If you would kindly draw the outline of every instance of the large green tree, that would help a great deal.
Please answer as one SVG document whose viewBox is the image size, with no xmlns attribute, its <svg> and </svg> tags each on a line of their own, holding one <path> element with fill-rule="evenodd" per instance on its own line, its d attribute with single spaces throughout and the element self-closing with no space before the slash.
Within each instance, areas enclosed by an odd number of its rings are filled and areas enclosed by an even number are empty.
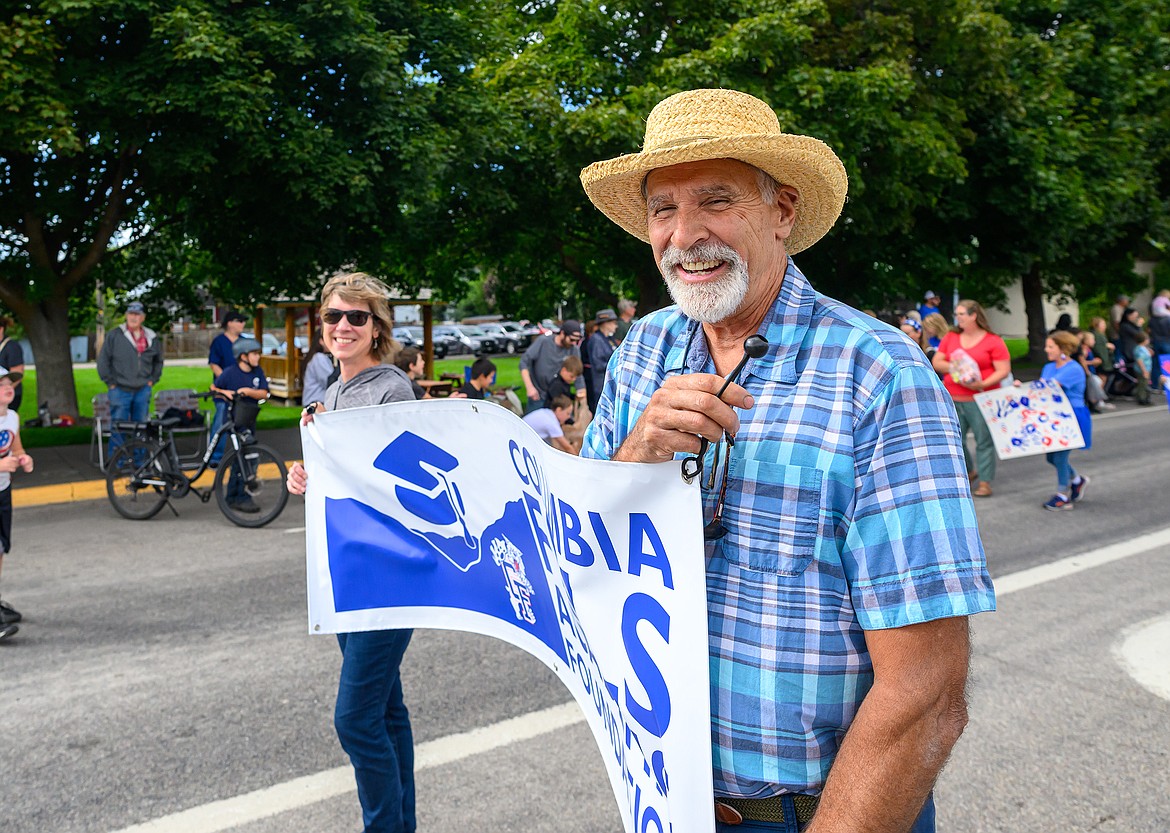
<svg viewBox="0 0 1170 833">
<path fill-rule="evenodd" d="M 55 413 L 78 413 L 67 345 L 69 298 L 91 290 L 103 262 L 106 282 L 137 280 L 152 270 L 154 283 L 195 279 L 216 297 L 245 300 L 298 289 L 344 263 L 375 263 L 398 216 L 402 191 L 425 190 L 426 168 L 414 164 L 424 153 L 436 99 L 429 76 L 431 63 L 445 61 L 444 32 L 469 26 L 463 3 L 360 0 L 278 3 L 201 0 L 34 0 L 8 5 L 0 20 L 0 300 L 21 320 L 36 355 L 40 396 Z"/>
<path fill-rule="evenodd" d="M 481 90 L 470 118 L 449 125 L 462 154 L 443 163 L 442 186 L 413 204 L 411 216 L 427 246 L 402 259 L 434 275 L 488 271 L 505 306 L 541 315 L 563 297 L 575 298 L 584 311 L 633 289 L 647 307 L 662 300 L 662 288 L 646 247 L 621 232 L 588 204 L 576 179 L 581 166 L 638 148 L 648 110 L 666 94 L 693 87 L 732 87 L 763 97 L 778 111 L 783 129 L 822 137 L 836 149 L 850 172 L 850 196 L 841 220 L 826 240 L 797 259 L 821 289 L 862 305 L 878 306 L 958 277 L 965 293 L 996 303 L 1006 285 L 1035 272 L 1044 275 L 1042 293 L 1096 291 L 1129 275 L 1136 246 L 1165 212 L 1166 4 L 1061 3 L 1063 23 L 1027 4 L 976 0 L 861 2 L 841 0 L 740 0 L 716 6 L 691 0 L 655 3 L 549 0 L 499 12 L 510 34 L 497 54 L 482 53 L 474 76 Z"/>
</svg>

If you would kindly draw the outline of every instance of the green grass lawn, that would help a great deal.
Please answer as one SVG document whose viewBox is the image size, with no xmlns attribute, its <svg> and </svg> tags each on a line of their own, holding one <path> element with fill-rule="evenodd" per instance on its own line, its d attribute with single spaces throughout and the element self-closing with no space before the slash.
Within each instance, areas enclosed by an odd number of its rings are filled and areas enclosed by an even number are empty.
<svg viewBox="0 0 1170 833">
<path fill-rule="evenodd" d="M 92 430 L 88 423 L 72 427 L 22 428 L 22 440 L 27 448 L 89 443 Z M 165 366 L 157 390 L 190 388 L 199 391 L 207 390 L 211 380 L 211 372 L 204 366 L 193 367 L 173 365 Z M 300 405 L 295 401 L 286 406 L 281 399 L 272 399 L 261 408 L 257 423 L 259 430 L 296 426 L 300 415 Z M 74 371 L 80 414 L 87 421 L 93 418 L 92 398 L 107 389 L 93 368 L 81 368 Z M 518 367 L 519 356 L 492 358 L 497 367 L 496 387 L 519 387 L 518 394 L 524 401 L 524 390 Z M 30 367 L 26 373 L 23 383 L 25 389 L 20 412 L 21 422 L 34 418 L 37 412 L 36 371 Z M 435 375 L 442 373 L 463 373 L 463 368 L 471 364 L 473 357 L 460 357 L 435 362 Z M 204 410 L 214 410 L 210 399 L 202 402 Z"/>
<path fill-rule="evenodd" d="M 69 428 L 21 428 L 24 445 L 29 448 L 63 445 L 86 444 L 90 441 L 91 426 L 85 424 Z M 205 391 L 210 381 L 210 371 L 204 366 L 192 367 L 175 365 L 164 368 L 158 389 L 188 388 Z M 300 412 L 299 403 L 284 406 L 281 400 L 274 399 L 261 408 L 258 420 L 259 430 L 292 427 L 298 423 Z M 74 372 L 81 415 L 86 419 L 92 419 L 92 397 L 106 390 L 95 369 L 84 368 Z M 526 397 L 519 371 L 519 356 L 499 356 L 492 359 L 497 367 L 496 387 L 513 387 L 523 403 Z M 22 422 L 36 416 L 37 405 L 35 369 L 30 369 L 24 378 L 25 391 L 20 413 Z M 463 373 L 464 367 L 471 365 L 473 357 L 468 356 L 435 361 L 435 377 L 442 373 Z M 1005 339 L 1013 360 L 1018 360 L 1027 353 L 1027 339 Z M 208 400 L 202 404 L 205 409 L 212 410 L 212 403 Z"/>
</svg>

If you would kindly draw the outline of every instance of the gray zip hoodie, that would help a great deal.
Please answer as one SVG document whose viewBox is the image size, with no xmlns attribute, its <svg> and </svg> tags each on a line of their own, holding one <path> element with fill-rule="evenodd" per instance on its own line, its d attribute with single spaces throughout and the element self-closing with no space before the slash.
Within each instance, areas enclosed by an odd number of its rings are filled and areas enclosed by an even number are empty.
<svg viewBox="0 0 1170 833">
<path fill-rule="evenodd" d="M 143 327 L 147 342 L 147 349 L 140 354 L 124 323 L 107 334 L 97 364 L 98 375 L 108 387 L 117 387 L 129 390 L 138 390 L 147 384 L 154 385 L 159 381 L 163 367 L 162 346 L 154 331 Z"/>
<path fill-rule="evenodd" d="M 334 410 L 354 408 L 400 401 L 415 401 L 412 385 L 406 373 L 395 365 L 379 365 L 363 370 L 347 381 L 338 380 L 332 384 L 326 392 L 324 402 L 327 410 Z"/>
</svg>

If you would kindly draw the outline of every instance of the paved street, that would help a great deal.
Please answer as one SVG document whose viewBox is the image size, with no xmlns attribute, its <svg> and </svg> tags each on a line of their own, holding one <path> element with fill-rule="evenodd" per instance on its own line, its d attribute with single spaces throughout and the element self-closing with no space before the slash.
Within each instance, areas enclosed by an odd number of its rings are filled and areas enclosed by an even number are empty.
<svg viewBox="0 0 1170 833">
<path fill-rule="evenodd" d="M 361 829 L 356 796 L 330 721 L 339 659 L 335 639 L 306 634 L 303 509 L 297 498 L 272 527 L 248 531 L 231 526 L 213 505 L 187 498 L 149 522 L 122 521 L 104 500 L 16 509 L 13 553 L 4 563 L 4 595 L 26 614 L 19 637 L 0 647 L 0 745 L 6 765 L 0 784 L 0 817 L 5 833 L 171 831 L 178 833 L 328 833 Z M 1095 449 L 1074 455 L 1074 466 L 1093 477 L 1086 500 L 1070 513 L 1048 513 L 1039 506 L 1053 492 L 1054 472 L 1041 458 L 1001 464 L 994 496 L 977 504 L 992 572 L 1000 591 L 1000 611 L 976 618 L 970 726 L 939 786 L 940 832 L 1170 831 L 1170 627 L 1170 527 L 1165 498 L 1170 480 L 1170 416 L 1163 407 L 1119 411 L 1095 420 Z M 403 667 L 418 749 L 420 831 L 618 831 L 621 826 L 595 744 L 552 673 L 516 649 L 487 638 L 439 631 L 417 631 Z M 1026 572 L 1050 563 L 1050 572 Z"/>
</svg>

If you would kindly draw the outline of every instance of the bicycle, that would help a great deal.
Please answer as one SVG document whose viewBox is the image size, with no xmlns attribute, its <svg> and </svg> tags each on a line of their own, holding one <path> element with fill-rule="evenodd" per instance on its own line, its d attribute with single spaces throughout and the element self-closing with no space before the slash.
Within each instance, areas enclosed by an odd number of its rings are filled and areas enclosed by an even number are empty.
<svg viewBox="0 0 1170 833">
<path fill-rule="evenodd" d="M 144 520 L 154 517 L 166 504 L 178 517 L 178 512 L 170 501 L 193 492 L 206 504 L 214 494 L 220 509 L 229 520 L 240 526 L 254 528 L 266 525 L 280 515 L 288 501 L 285 463 L 272 448 L 253 441 L 252 430 L 260 403 L 244 397 L 236 397 L 223 424 L 211 438 L 201 457 L 194 461 L 181 459 L 173 436 L 166 431 L 180 422 L 178 418 L 152 419 L 143 422 L 120 421 L 113 424 L 113 430 L 132 437 L 112 455 L 106 477 L 108 499 L 118 513 L 131 520 Z M 214 467 L 216 471 L 212 486 L 200 488 L 194 485 L 206 470 Z M 216 467 L 210 460 L 221 437 L 227 440 L 223 457 Z M 212 396 L 210 392 L 197 394 L 201 398 Z"/>
</svg>

